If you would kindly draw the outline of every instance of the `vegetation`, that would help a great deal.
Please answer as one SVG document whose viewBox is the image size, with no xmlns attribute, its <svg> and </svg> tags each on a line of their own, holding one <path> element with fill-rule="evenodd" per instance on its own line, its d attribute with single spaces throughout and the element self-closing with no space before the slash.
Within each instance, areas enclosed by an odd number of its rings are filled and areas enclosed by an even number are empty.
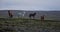
<svg viewBox="0 0 60 32">
<path fill-rule="evenodd" d="M 10 30 L 5 27 L 5 26 L 9 26 L 16 27 L 14 26 L 21 27 L 25 27 L 27 31 L 28 28 L 32 28 L 34 31 L 35 27 L 37 29 L 41 28 L 46 29 L 57 29 L 57 27 L 60 28 L 60 21 L 48 20 L 40 21 L 42 20 L 35 19 L 31 19 L 19 18 L 0 18 L 0 30 L 5 30 L 3 29 L 7 30 L 5 29 Z M 13 30 L 13 32 L 16 32 L 16 30 Z M 12 31 L 11 28 L 10 31 Z M 9 28 L 10 27 L 8 27 L 8 28 Z"/>
</svg>

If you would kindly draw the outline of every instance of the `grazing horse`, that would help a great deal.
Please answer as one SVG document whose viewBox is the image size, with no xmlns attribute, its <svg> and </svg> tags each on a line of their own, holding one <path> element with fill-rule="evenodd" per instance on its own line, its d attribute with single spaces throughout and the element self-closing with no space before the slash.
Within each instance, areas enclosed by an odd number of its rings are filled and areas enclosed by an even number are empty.
<svg viewBox="0 0 60 32">
<path fill-rule="evenodd" d="M 11 19 L 13 16 L 11 12 L 9 11 L 8 10 L 8 14 Z"/>
<path fill-rule="evenodd" d="M 32 13 L 34 14 L 29 14 L 30 19 L 32 16 L 34 18 L 36 14 L 37 13 Z"/>
</svg>

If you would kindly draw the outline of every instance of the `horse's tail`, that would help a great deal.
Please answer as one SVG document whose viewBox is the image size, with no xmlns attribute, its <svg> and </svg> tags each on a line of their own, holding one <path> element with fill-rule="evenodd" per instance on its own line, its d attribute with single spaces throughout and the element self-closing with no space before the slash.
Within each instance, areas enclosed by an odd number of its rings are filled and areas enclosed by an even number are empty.
<svg viewBox="0 0 60 32">
<path fill-rule="evenodd" d="M 31 17 L 31 15 L 28 16 Z"/>
</svg>

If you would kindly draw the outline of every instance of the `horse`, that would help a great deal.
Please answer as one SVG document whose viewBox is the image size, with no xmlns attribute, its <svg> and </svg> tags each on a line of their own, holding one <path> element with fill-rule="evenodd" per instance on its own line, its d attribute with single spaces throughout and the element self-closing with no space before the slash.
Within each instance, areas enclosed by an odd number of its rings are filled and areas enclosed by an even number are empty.
<svg viewBox="0 0 60 32">
<path fill-rule="evenodd" d="M 45 15 L 41 16 L 41 21 L 44 21 L 44 16 Z"/>
<path fill-rule="evenodd" d="M 8 14 L 11 19 L 13 16 L 11 12 L 9 11 L 8 10 Z"/>
<path fill-rule="evenodd" d="M 34 14 L 29 14 L 30 19 L 32 16 L 34 18 L 36 14 L 37 13 L 32 13 Z"/>
</svg>

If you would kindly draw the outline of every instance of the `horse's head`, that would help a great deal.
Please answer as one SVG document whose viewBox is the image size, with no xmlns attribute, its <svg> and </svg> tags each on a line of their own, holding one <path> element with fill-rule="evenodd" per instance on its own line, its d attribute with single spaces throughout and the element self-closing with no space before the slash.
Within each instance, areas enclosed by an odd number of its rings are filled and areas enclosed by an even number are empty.
<svg viewBox="0 0 60 32">
<path fill-rule="evenodd" d="M 8 13 L 10 12 L 9 10 Z"/>
</svg>

